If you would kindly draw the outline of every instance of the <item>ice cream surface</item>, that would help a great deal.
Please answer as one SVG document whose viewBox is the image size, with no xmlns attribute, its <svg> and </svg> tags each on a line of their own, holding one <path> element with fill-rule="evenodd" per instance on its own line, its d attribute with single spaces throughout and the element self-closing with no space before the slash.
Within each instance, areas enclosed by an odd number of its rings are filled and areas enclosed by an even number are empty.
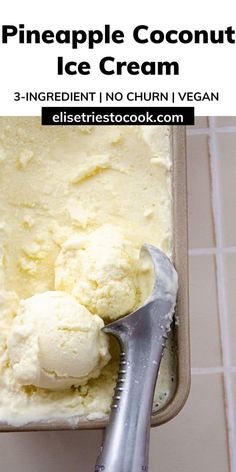
<svg viewBox="0 0 236 472">
<path fill-rule="evenodd" d="M 139 252 L 124 235 L 118 228 L 107 224 L 90 233 L 86 236 L 79 236 L 73 237 L 64 243 L 56 261 L 55 278 L 55 283 L 56 289 L 63 290 L 73 294 L 78 300 L 81 303 L 88 308 L 91 313 L 95 313 L 105 319 L 112 320 L 131 312 L 145 300 L 151 291 L 152 280 L 151 267 L 144 267 L 139 257 Z M 148 291 L 144 284 L 144 280 L 150 288 Z"/>
<path fill-rule="evenodd" d="M 9 358 L 16 380 L 23 385 L 32 385 L 53 390 L 79 386 L 87 383 L 88 379 L 98 377 L 102 368 L 109 361 L 108 340 L 106 336 L 101 330 L 104 324 L 100 317 L 91 314 L 85 307 L 81 305 L 70 295 L 64 292 L 54 291 L 49 291 L 41 294 L 37 294 L 20 302 L 17 314 L 13 321 L 8 341 Z"/>
<path fill-rule="evenodd" d="M 106 322 L 130 312 L 143 301 L 150 291 L 150 267 L 146 261 L 139 261 L 139 251 L 143 243 L 152 243 L 171 256 L 172 250 L 172 178 L 169 128 L 142 126 L 79 126 L 42 127 L 38 118 L 2 117 L 0 121 L 0 179 L 1 185 L 0 216 L 0 420 L 16 425 L 32 421 L 65 418 L 75 426 L 79 415 L 92 419 L 101 417 L 109 412 L 117 369 L 118 348 L 114 342 L 110 341 L 111 358 L 108 364 L 107 338 L 100 335 L 100 326 Z M 87 346 L 79 344 L 79 340 L 87 338 Z M 64 341 L 68 348 L 61 352 Z M 89 325 L 89 331 L 83 330 Z"/>
</svg>

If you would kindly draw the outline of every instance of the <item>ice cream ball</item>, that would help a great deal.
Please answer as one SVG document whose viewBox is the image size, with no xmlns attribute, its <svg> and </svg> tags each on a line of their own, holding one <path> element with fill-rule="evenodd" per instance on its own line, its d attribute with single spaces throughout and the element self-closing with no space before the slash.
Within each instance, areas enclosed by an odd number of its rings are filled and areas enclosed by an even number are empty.
<svg viewBox="0 0 236 472">
<path fill-rule="evenodd" d="M 140 260 L 140 247 L 135 246 L 117 226 L 106 224 L 85 236 L 76 235 L 64 243 L 55 264 L 55 287 L 59 290 L 64 290 L 70 293 L 92 313 L 98 315 L 107 321 L 116 319 L 131 312 L 144 301 L 145 297 L 151 292 L 152 280 L 152 268 Z"/>
<path fill-rule="evenodd" d="M 97 316 L 93 315 L 70 294 L 59 291 L 48 291 L 33 296 L 20 302 L 18 311 L 12 324 L 8 339 L 8 350 L 11 367 L 16 381 L 23 385 L 32 385 L 53 390 L 60 389 L 66 389 L 86 384 L 89 379 L 97 377 L 110 358 L 107 335 L 100 330 L 104 325 L 103 320 Z"/>
</svg>

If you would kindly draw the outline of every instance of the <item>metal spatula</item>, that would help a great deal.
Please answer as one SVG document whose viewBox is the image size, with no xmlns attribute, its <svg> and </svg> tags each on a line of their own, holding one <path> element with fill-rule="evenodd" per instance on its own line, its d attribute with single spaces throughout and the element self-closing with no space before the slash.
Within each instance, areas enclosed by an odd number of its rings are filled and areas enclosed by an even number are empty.
<svg viewBox="0 0 236 472">
<path fill-rule="evenodd" d="M 99 454 L 95 468 L 95 472 L 142 472 L 148 470 L 148 459 L 150 428 L 150 422 L 155 384 L 163 351 L 172 319 L 176 302 L 178 283 L 177 274 L 172 264 L 166 255 L 158 249 L 151 245 L 144 245 L 141 251 L 146 251 L 152 259 L 155 277 L 153 292 L 144 304 L 134 312 L 105 326 L 102 330 L 117 337 L 121 347 L 119 371 L 108 425 L 106 429 L 104 441 Z"/>
</svg>

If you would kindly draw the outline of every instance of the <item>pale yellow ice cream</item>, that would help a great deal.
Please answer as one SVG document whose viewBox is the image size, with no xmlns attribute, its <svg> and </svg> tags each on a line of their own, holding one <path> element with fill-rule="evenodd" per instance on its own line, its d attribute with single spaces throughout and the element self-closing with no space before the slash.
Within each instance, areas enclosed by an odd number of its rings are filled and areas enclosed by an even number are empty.
<svg viewBox="0 0 236 472">
<path fill-rule="evenodd" d="M 74 386 L 74 387 L 86 384 L 90 378 L 96 378 L 110 359 L 107 336 L 101 330 L 105 323 L 96 315 L 92 315 L 85 307 L 81 305 L 70 295 L 64 292 L 56 291 L 49 291 L 31 297 L 20 302 L 16 317 L 13 321 L 8 339 L 8 347 L 10 362 L 16 381 L 23 385 L 31 385 L 52 389 L 64 389 Z"/>
<path fill-rule="evenodd" d="M 98 314 L 101 318 L 112 320 L 131 312 L 145 300 L 151 291 L 151 265 L 149 268 L 149 272 L 140 259 L 139 252 L 117 227 L 108 224 L 102 226 L 85 236 L 77 236 L 73 237 L 64 243 L 56 261 L 55 268 L 55 287 L 59 290 L 64 290 L 74 295 L 80 303 L 87 307 L 91 313 Z M 149 290 L 144 284 L 149 285 Z"/>
<path fill-rule="evenodd" d="M 35 378 L 42 380 L 42 368 L 56 373 L 58 367 L 48 369 L 49 355 L 44 356 L 40 350 L 35 358 L 38 368 L 37 374 L 26 381 L 35 385 L 26 385 L 24 368 L 20 373 L 25 379 L 16 378 L 15 358 L 20 365 L 24 360 L 23 344 L 16 342 L 16 329 L 23 306 L 32 324 L 32 336 L 40 337 L 41 324 L 31 309 L 32 297 L 48 297 L 45 293 L 60 290 L 76 299 L 73 303 L 81 304 L 91 312 L 92 316 L 99 315 L 107 322 L 134 309 L 150 291 L 150 267 L 143 262 L 138 262 L 138 254 L 143 243 L 152 243 L 171 256 L 172 250 L 172 201 L 170 144 L 169 129 L 165 127 L 122 126 L 42 127 L 38 118 L 10 118 L 0 118 L 0 285 L 0 419 L 16 425 L 31 421 L 58 418 L 68 418 L 74 426 L 78 420 L 74 416 L 83 415 L 91 419 L 106 415 L 109 411 L 117 369 L 118 351 L 111 338 L 110 343 L 111 360 L 102 368 L 98 377 L 89 379 L 86 385 L 64 389 L 37 387 Z M 90 358 L 86 359 L 86 381 L 97 361 L 94 346 L 89 349 Z M 80 364 L 74 363 L 73 378 L 80 378 Z M 52 329 L 57 331 L 57 312 L 52 309 L 55 323 Z M 71 374 L 61 364 L 60 376 Z M 78 247 L 82 240 L 85 244 L 84 255 Z M 107 350 L 101 357 L 100 369 L 107 356 Z M 70 354 L 69 349 L 64 358 L 68 361 Z M 25 336 L 29 345 L 33 338 Z M 52 358 L 56 361 L 52 342 Z M 93 323 L 94 333 L 99 325 Z M 99 349 L 96 335 L 95 346 Z M 42 329 L 42 338 L 47 335 Z M 125 296 L 129 288 L 129 297 Z"/>
</svg>

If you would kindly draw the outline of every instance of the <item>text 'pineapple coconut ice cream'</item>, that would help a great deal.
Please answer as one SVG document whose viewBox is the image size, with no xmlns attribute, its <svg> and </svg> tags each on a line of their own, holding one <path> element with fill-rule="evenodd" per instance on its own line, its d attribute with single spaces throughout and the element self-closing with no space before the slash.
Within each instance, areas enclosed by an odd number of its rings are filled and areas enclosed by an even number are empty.
<svg viewBox="0 0 236 472">
<path fill-rule="evenodd" d="M 97 127 L 42 127 L 38 118 L 0 118 L 0 176 L 2 195 L 0 202 L 1 217 L 0 226 L 0 420 L 18 425 L 33 421 L 60 418 L 73 419 L 77 414 L 91 419 L 105 416 L 109 411 L 117 370 L 118 349 L 116 343 L 100 330 L 105 323 L 131 312 L 144 302 L 152 290 L 153 276 L 150 261 L 139 256 L 142 243 L 152 243 L 171 256 L 172 246 L 172 221 L 170 136 L 168 127 L 117 126 Z"/>
</svg>

